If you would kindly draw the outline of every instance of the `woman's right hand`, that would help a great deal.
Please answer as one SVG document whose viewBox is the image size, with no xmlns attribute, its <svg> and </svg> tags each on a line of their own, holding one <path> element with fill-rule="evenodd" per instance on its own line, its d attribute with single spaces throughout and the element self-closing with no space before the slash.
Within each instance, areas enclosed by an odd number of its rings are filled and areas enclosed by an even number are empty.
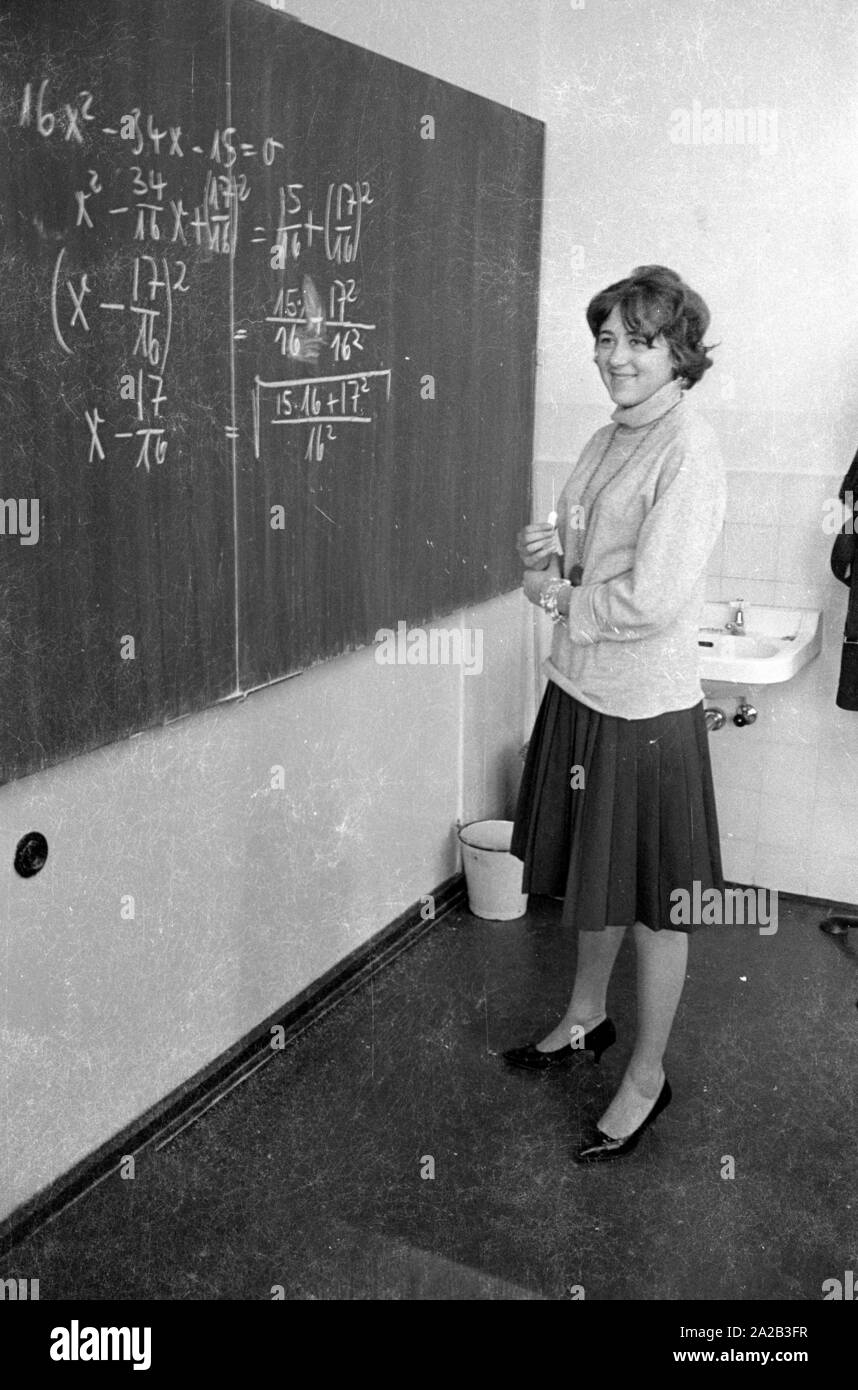
<svg viewBox="0 0 858 1390">
<path fill-rule="evenodd" d="M 541 570 L 547 567 L 553 554 L 557 554 L 556 539 L 556 528 L 547 522 L 537 522 L 524 527 L 517 535 L 517 551 L 524 565 L 527 569 Z"/>
</svg>

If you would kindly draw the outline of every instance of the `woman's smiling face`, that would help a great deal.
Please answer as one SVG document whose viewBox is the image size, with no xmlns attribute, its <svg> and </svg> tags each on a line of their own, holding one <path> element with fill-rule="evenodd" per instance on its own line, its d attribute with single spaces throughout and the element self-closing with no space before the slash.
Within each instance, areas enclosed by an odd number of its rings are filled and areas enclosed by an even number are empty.
<svg viewBox="0 0 858 1390">
<path fill-rule="evenodd" d="M 677 373 L 668 342 L 659 333 L 649 345 L 642 331 L 628 330 L 623 321 L 619 306 L 615 306 L 600 327 L 595 343 L 595 358 L 603 381 L 612 399 L 618 406 L 629 407 L 640 404 L 669 382 Z"/>
</svg>

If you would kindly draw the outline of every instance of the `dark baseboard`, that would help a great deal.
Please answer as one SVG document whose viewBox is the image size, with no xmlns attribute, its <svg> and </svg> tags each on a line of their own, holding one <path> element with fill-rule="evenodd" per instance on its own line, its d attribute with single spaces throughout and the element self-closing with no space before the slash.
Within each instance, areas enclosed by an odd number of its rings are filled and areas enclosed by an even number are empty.
<svg viewBox="0 0 858 1390">
<path fill-rule="evenodd" d="M 858 914 L 858 904 L 777 890 L 778 899 L 791 901 L 820 909 L 824 913 L 848 916 Z M 725 886 L 746 889 L 757 889 L 759 885 L 744 884 L 734 881 L 725 879 Z"/>
<path fill-rule="evenodd" d="M 346 997 L 414 944 L 445 915 L 466 902 L 465 877 L 460 872 L 447 880 L 432 893 L 435 915 L 423 920 L 423 898 L 261 1023 L 220 1056 L 0 1222 L 0 1257 L 117 1169 L 123 1159 L 148 1147 L 160 1148 L 275 1052 L 272 1048 L 271 1029 L 279 1025 L 284 1030 L 283 1043 L 287 1045 Z"/>
</svg>

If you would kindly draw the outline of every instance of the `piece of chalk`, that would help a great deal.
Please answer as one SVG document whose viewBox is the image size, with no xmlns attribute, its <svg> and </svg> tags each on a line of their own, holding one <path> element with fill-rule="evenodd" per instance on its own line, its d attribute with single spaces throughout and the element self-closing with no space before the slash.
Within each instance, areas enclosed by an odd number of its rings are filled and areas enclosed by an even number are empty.
<svg viewBox="0 0 858 1390">
<path fill-rule="evenodd" d="M 557 520 L 557 512 L 553 510 L 548 514 L 547 520 L 547 524 L 552 526 L 556 526 Z"/>
</svg>

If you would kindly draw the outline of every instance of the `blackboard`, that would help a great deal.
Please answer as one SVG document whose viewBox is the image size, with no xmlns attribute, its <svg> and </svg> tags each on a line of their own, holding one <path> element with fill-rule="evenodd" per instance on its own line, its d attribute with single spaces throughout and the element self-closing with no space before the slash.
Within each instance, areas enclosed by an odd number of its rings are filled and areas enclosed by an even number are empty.
<svg viewBox="0 0 858 1390">
<path fill-rule="evenodd" d="M 519 585 L 513 534 L 529 517 L 543 144 L 542 123 L 309 27 L 252 0 L 4 0 L 0 16 L 0 387 L 0 777 L 3 781 L 277 680 L 373 640 L 378 629 L 419 625 Z"/>
</svg>

